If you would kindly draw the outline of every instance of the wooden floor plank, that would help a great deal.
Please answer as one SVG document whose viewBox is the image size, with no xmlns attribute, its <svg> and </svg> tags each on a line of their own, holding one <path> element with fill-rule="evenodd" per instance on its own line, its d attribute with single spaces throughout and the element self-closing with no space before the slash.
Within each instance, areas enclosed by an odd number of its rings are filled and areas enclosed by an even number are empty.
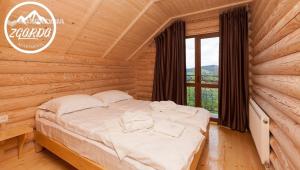
<svg viewBox="0 0 300 170">
<path fill-rule="evenodd" d="M 251 135 L 248 133 L 242 133 L 238 132 L 222 127 L 212 124 L 210 128 L 210 134 L 208 146 L 205 148 L 204 153 L 200 161 L 198 168 L 200 170 L 244 170 L 262 170 L 265 168 L 261 165 L 260 160 L 253 141 Z"/>
<path fill-rule="evenodd" d="M 48 151 L 46 150 L 41 151 L 43 152 L 37 153 L 33 151 L 25 153 L 21 159 L 15 158 L 5 161 L 0 163 L 0 170 L 76 170 L 72 166 L 67 163 L 59 158 Z"/>
</svg>

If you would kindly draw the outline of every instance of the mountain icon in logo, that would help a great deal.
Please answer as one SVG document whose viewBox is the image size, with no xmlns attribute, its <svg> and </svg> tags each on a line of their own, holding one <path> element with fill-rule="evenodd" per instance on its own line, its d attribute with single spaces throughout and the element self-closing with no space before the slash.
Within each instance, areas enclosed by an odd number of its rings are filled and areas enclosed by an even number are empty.
<svg viewBox="0 0 300 170">
<path fill-rule="evenodd" d="M 25 24 L 23 25 L 30 24 L 34 24 L 38 25 L 45 24 L 49 24 L 49 23 L 46 18 L 45 18 L 39 14 L 36 10 L 31 11 L 26 17 L 25 17 L 21 15 L 17 20 L 11 21 L 8 22 L 8 25 L 12 26 L 12 27 L 16 25 L 17 24 Z"/>
</svg>

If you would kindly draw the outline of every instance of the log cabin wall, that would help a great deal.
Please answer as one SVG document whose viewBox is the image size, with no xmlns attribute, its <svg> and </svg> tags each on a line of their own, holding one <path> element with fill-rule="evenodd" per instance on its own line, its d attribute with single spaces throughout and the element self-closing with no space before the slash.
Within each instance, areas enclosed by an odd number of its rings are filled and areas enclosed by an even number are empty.
<svg viewBox="0 0 300 170">
<path fill-rule="evenodd" d="M 271 149 L 271 154 L 270 158 L 272 165 L 276 169 L 300 169 L 300 79 L 300 4 L 299 0 L 274 0 L 266 1 L 255 0 L 251 7 L 252 13 L 251 20 L 251 49 L 250 54 L 252 59 L 250 60 L 251 66 L 251 95 L 261 108 L 268 114 L 271 119 L 270 131 L 271 135 L 271 139 L 270 143 Z"/>
<path fill-rule="evenodd" d="M 104 90 L 117 89 L 128 91 L 134 95 L 137 91 L 137 95 L 149 99 L 151 89 L 151 75 L 153 75 L 154 57 L 149 60 L 145 57 L 151 65 L 146 67 L 147 79 L 150 80 L 144 85 L 148 87 L 148 91 L 136 81 L 136 69 L 132 70 L 143 58 L 135 60 L 133 58 L 154 36 L 158 32 L 174 18 L 185 15 L 213 9 L 250 3 L 252 0 L 191 0 L 187 1 L 177 0 L 126 0 L 122 1 L 102 0 L 83 0 L 79 1 L 65 0 L 52 1 L 46 0 L 38 0 L 52 11 L 55 17 L 64 20 L 64 25 L 57 25 L 57 32 L 54 40 L 50 47 L 43 52 L 35 55 L 25 55 L 11 48 L 6 39 L 2 28 L 0 31 L 0 114 L 9 114 L 8 127 L 27 125 L 34 126 L 34 118 L 36 107 L 42 103 L 52 98 L 65 95 L 79 93 L 85 93 L 89 94 Z M 0 161 L 16 155 L 16 140 L 14 139 L 0 143 Z M 0 27 L 3 28 L 6 15 L 10 9 L 21 2 L 21 0 L 0 0 Z M 25 151 L 33 149 L 33 135 L 31 134 L 27 140 Z M 141 83 L 145 77 L 139 77 Z M 193 25 L 190 30 L 196 30 Z"/>
<path fill-rule="evenodd" d="M 86 56 L 64 55 L 58 55 L 54 53 L 43 53 L 38 55 L 30 56 L 18 53 L 13 49 L 1 46 L 0 51 L 0 115 L 4 114 L 9 116 L 9 121 L 6 126 L 9 127 L 22 125 L 34 127 L 34 118 L 36 111 L 36 107 L 42 103 L 47 101 L 52 98 L 72 94 L 84 93 L 85 94 L 92 94 L 100 91 L 112 89 L 118 89 L 131 92 L 133 88 L 134 76 L 130 70 L 128 62 L 117 60 L 102 59 Z M 0 157 L 0 161 L 15 154 L 16 139 L 5 142 L 9 145 L 4 146 L 4 151 Z M 27 149 L 32 149 L 32 144 L 33 134 L 28 139 Z"/>
<path fill-rule="evenodd" d="M 153 40 L 149 45 L 144 48 L 134 61 L 135 74 L 136 78 L 135 91 L 136 98 L 143 100 L 151 100 L 154 74 L 155 57 L 156 53 L 155 43 Z M 219 32 L 219 11 L 208 12 L 200 15 L 194 15 L 187 17 L 181 19 L 186 21 L 186 35 L 188 36 L 204 34 Z"/>
<path fill-rule="evenodd" d="M 137 59 L 132 62 L 134 62 L 133 69 L 134 67 L 135 81 L 135 98 L 142 100 L 151 100 L 152 94 L 153 84 L 154 74 L 155 60 L 156 52 L 155 43 L 153 42 L 147 46 L 142 50 Z"/>
<path fill-rule="evenodd" d="M 130 61 L 126 61 L 126 58 L 121 59 L 118 55 L 114 57 L 101 57 L 101 53 L 105 52 L 99 44 L 104 41 L 107 45 L 112 44 L 115 36 L 112 36 L 107 38 L 99 31 L 99 27 L 105 28 L 109 26 L 112 31 L 111 34 L 115 35 L 119 35 L 126 26 L 125 22 L 129 22 L 140 11 L 144 1 L 140 1 L 135 4 L 125 1 L 119 5 L 123 5 L 122 12 L 128 11 L 132 11 L 126 19 L 122 13 L 113 15 L 108 11 L 112 15 L 106 16 L 107 22 L 101 19 L 101 12 L 105 12 L 104 9 L 93 13 L 91 6 L 112 10 L 108 8 L 117 4 L 106 1 L 101 7 L 98 0 L 93 1 L 56 1 L 55 3 L 48 1 L 42 1 L 42 3 L 47 5 L 57 17 L 64 19 L 65 25 L 57 25 L 57 34 L 52 45 L 44 52 L 33 55 L 29 55 L 18 52 L 10 46 L 5 38 L 3 31 L 3 23 L 5 15 L 10 8 L 19 2 L 17 1 L 6 1 L 0 1 L 0 22 L 1 20 L 0 39 L 0 115 L 8 115 L 9 119 L 6 125 L 7 128 L 18 126 L 26 126 L 35 127 L 35 121 L 34 119 L 37 106 L 44 102 L 56 97 L 73 94 L 91 94 L 105 90 L 118 89 L 128 91 L 133 95 L 134 81 L 134 75 L 131 70 L 130 65 Z M 0 143 L 0 162 L 17 155 L 17 139 L 14 138 Z M 34 136 L 31 134 L 26 137 L 26 143 L 24 147 L 24 152 L 33 151 L 34 144 L 33 142 Z M 119 18 L 120 22 L 122 17 L 124 23 L 120 23 L 108 24 L 111 18 Z M 99 19 L 100 16 L 101 25 L 97 25 L 95 20 Z M 62 5 L 65 8 L 57 8 Z"/>
</svg>

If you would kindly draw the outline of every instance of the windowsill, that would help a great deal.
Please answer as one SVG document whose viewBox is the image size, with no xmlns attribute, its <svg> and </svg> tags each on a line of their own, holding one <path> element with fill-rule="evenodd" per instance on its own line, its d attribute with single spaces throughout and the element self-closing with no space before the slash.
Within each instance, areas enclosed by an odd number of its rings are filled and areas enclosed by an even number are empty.
<svg viewBox="0 0 300 170">
<path fill-rule="evenodd" d="M 211 114 L 211 116 L 210 120 L 216 122 L 218 122 L 218 114 Z"/>
</svg>

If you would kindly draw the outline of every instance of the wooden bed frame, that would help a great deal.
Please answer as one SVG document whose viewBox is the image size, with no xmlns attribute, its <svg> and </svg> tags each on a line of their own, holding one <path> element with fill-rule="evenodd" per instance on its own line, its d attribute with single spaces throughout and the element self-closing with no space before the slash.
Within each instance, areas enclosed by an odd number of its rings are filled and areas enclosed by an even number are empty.
<svg viewBox="0 0 300 170">
<path fill-rule="evenodd" d="M 91 170 L 105 170 L 105 168 L 101 165 L 97 163 L 82 156 L 68 148 L 62 144 L 46 136 L 40 132 L 36 131 L 35 132 L 36 152 L 38 152 L 45 148 L 50 151 L 76 168 L 80 170 L 86 169 Z M 208 141 L 209 137 L 209 129 L 210 125 L 208 124 L 207 128 L 207 132 L 204 134 L 205 138 L 201 145 L 199 150 L 194 156 L 193 162 L 191 163 L 190 170 L 196 170 L 201 156 L 205 146 Z"/>
</svg>

